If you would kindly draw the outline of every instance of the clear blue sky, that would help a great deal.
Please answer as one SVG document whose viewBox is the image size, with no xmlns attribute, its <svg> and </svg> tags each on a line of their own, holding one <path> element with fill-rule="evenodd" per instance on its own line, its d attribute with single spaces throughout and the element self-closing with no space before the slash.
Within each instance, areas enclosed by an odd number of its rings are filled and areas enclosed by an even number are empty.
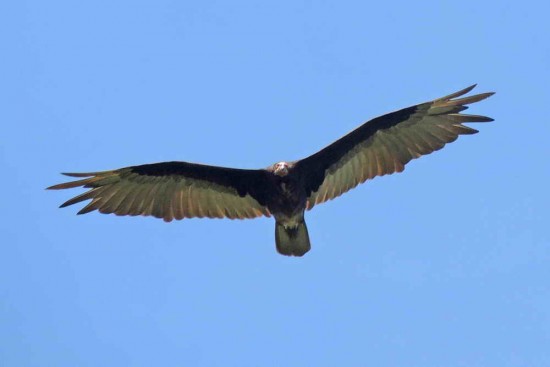
<svg viewBox="0 0 550 367">
<path fill-rule="evenodd" d="M 549 156 L 550 47 L 549 4 L 542 1 L 375 2 L 361 1 L 58 1 L 4 1 L 0 7 L 0 105 L 0 162 L 2 167 L 0 259 L 0 366 L 5 367 L 48 366 L 435 366 L 550 366 L 550 241 Z M 173 159 L 244 168 L 264 167 L 276 161 L 304 158 L 374 116 L 450 93 L 474 83 L 478 92 L 495 91 L 497 95 L 474 106 L 471 112 L 495 117 L 494 123 L 477 125 L 480 134 L 463 137 L 443 150 L 409 164 L 404 173 L 376 179 L 306 214 L 313 248 L 304 258 L 286 258 L 275 253 L 273 218 L 244 221 L 192 219 L 167 224 L 153 218 L 128 218 L 94 213 L 76 217 L 77 207 L 58 209 L 59 204 L 83 190 L 48 192 L 45 187 L 65 180 L 58 172 L 95 171 Z"/>
</svg>

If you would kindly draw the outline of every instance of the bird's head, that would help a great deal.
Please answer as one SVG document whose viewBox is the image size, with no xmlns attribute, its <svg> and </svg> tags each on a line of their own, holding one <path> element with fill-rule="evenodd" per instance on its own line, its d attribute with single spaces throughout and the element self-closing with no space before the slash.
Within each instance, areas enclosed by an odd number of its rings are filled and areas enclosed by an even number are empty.
<svg viewBox="0 0 550 367">
<path fill-rule="evenodd" d="M 286 162 L 278 162 L 273 165 L 273 172 L 274 174 L 282 177 L 287 175 L 289 172 L 289 164 Z"/>
</svg>

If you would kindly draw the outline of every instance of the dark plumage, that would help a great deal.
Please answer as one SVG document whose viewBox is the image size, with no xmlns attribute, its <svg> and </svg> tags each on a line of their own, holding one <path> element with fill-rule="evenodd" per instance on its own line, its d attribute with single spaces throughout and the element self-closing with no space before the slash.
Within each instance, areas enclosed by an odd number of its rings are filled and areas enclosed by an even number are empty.
<svg viewBox="0 0 550 367">
<path fill-rule="evenodd" d="M 293 162 L 279 162 L 265 169 L 252 170 L 228 168 L 183 162 L 168 162 L 128 167 L 109 171 L 85 173 L 64 173 L 82 179 L 52 186 L 47 189 L 63 189 L 81 186 L 90 190 L 65 202 L 62 207 L 85 201 L 92 200 L 77 214 L 82 214 L 97 210 L 102 213 L 113 213 L 119 215 L 151 215 L 169 222 L 174 219 L 198 217 L 242 219 L 274 215 L 276 222 L 276 248 L 283 255 L 302 256 L 310 249 L 309 237 L 304 220 L 305 210 L 331 199 L 374 177 L 403 171 L 405 164 L 414 159 L 442 148 L 445 144 L 456 140 L 459 135 L 474 134 L 478 131 L 462 124 L 472 122 L 488 122 L 493 120 L 485 116 L 461 114 L 469 104 L 483 100 L 494 93 L 486 93 L 459 98 L 473 89 L 475 85 L 445 97 L 399 110 L 373 119 L 316 153 L 304 159 Z"/>
</svg>

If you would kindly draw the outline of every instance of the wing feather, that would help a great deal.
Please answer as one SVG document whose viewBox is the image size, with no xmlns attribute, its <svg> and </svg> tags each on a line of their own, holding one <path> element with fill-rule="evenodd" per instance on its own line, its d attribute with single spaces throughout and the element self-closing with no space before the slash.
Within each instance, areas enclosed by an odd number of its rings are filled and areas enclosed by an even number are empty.
<svg viewBox="0 0 550 367">
<path fill-rule="evenodd" d="M 407 163 L 413 159 L 429 154 L 444 147 L 448 143 L 455 141 L 459 135 L 475 134 L 479 131 L 461 124 L 475 122 L 489 122 L 494 120 L 485 116 L 459 113 L 468 108 L 468 104 L 476 103 L 491 96 L 494 93 L 483 93 L 470 96 L 463 96 L 476 86 L 472 86 L 438 99 L 393 112 L 371 120 L 320 151 L 296 163 L 295 169 L 302 175 L 308 197 L 307 208 L 334 198 L 375 176 L 381 176 L 403 171 Z"/>
<path fill-rule="evenodd" d="M 92 200 L 77 213 L 84 214 L 96 210 L 102 213 L 113 213 L 117 215 L 137 215 L 152 216 L 169 221 L 177 219 L 200 217 L 242 219 L 271 215 L 266 206 L 268 174 L 265 170 L 245 170 L 203 165 L 185 162 L 165 162 L 160 163 L 122 168 L 117 170 L 85 173 L 66 173 L 67 176 L 79 178 L 78 180 L 52 186 L 47 189 L 63 189 L 81 187 L 91 189 L 63 203 L 61 208 L 88 200 Z"/>
</svg>

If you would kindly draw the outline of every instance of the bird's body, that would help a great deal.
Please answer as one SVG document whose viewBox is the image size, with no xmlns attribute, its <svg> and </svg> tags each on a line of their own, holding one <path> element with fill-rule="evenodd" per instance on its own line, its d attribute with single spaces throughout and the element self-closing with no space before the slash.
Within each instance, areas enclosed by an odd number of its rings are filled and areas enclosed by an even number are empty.
<svg viewBox="0 0 550 367">
<path fill-rule="evenodd" d="M 303 220 L 304 213 L 307 201 L 307 196 L 301 179 L 298 172 L 291 166 L 285 175 L 277 175 L 271 166 L 266 171 L 270 173 L 270 183 L 273 187 L 268 191 L 271 193 L 267 198 L 267 207 L 274 216 L 277 221 L 286 226 L 293 226 L 298 222 Z M 286 162 L 278 162 L 274 166 L 282 164 L 290 165 Z"/>
<path fill-rule="evenodd" d="M 284 255 L 301 256 L 310 250 L 309 237 L 303 214 L 316 205 L 336 197 L 365 181 L 374 177 L 403 171 L 405 164 L 411 160 L 439 149 L 463 134 L 472 134 L 478 131 L 461 124 L 465 122 L 487 122 L 493 120 L 485 116 L 460 114 L 470 104 L 489 97 L 493 93 L 487 93 L 458 98 L 472 90 L 472 86 L 448 96 L 393 112 L 373 119 L 316 153 L 304 159 L 293 162 L 278 162 L 265 169 L 251 170 L 220 167 L 184 162 L 167 162 L 128 167 L 110 171 L 86 173 L 70 173 L 65 175 L 84 179 L 52 186 L 48 189 L 62 189 L 82 186 L 90 190 L 64 203 L 62 207 L 92 199 L 78 214 L 83 214 L 94 210 L 121 215 L 150 215 L 167 220 L 200 217 L 242 219 L 263 216 L 274 216 L 276 223 L 275 235 L 277 250 Z"/>
<path fill-rule="evenodd" d="M 307 195 L 305 190 L 303 177 L 300 177 L 300 171 L 294 170 L 295 164 L 286 162 L 278 162 L 266 170 L 271 173 L 271 181 L 274 185 L 272 190 L 273 194 L 268 197 L 267 207 L 274 216 L 276 221 L 276 229 L 275 233 L 276 247 L 279 253 L 286 255 L 301 256 L 310 250 L 310 246 L 309 237 L 305 223 L 304 216 L 307 204 Z"/>
</svg>

